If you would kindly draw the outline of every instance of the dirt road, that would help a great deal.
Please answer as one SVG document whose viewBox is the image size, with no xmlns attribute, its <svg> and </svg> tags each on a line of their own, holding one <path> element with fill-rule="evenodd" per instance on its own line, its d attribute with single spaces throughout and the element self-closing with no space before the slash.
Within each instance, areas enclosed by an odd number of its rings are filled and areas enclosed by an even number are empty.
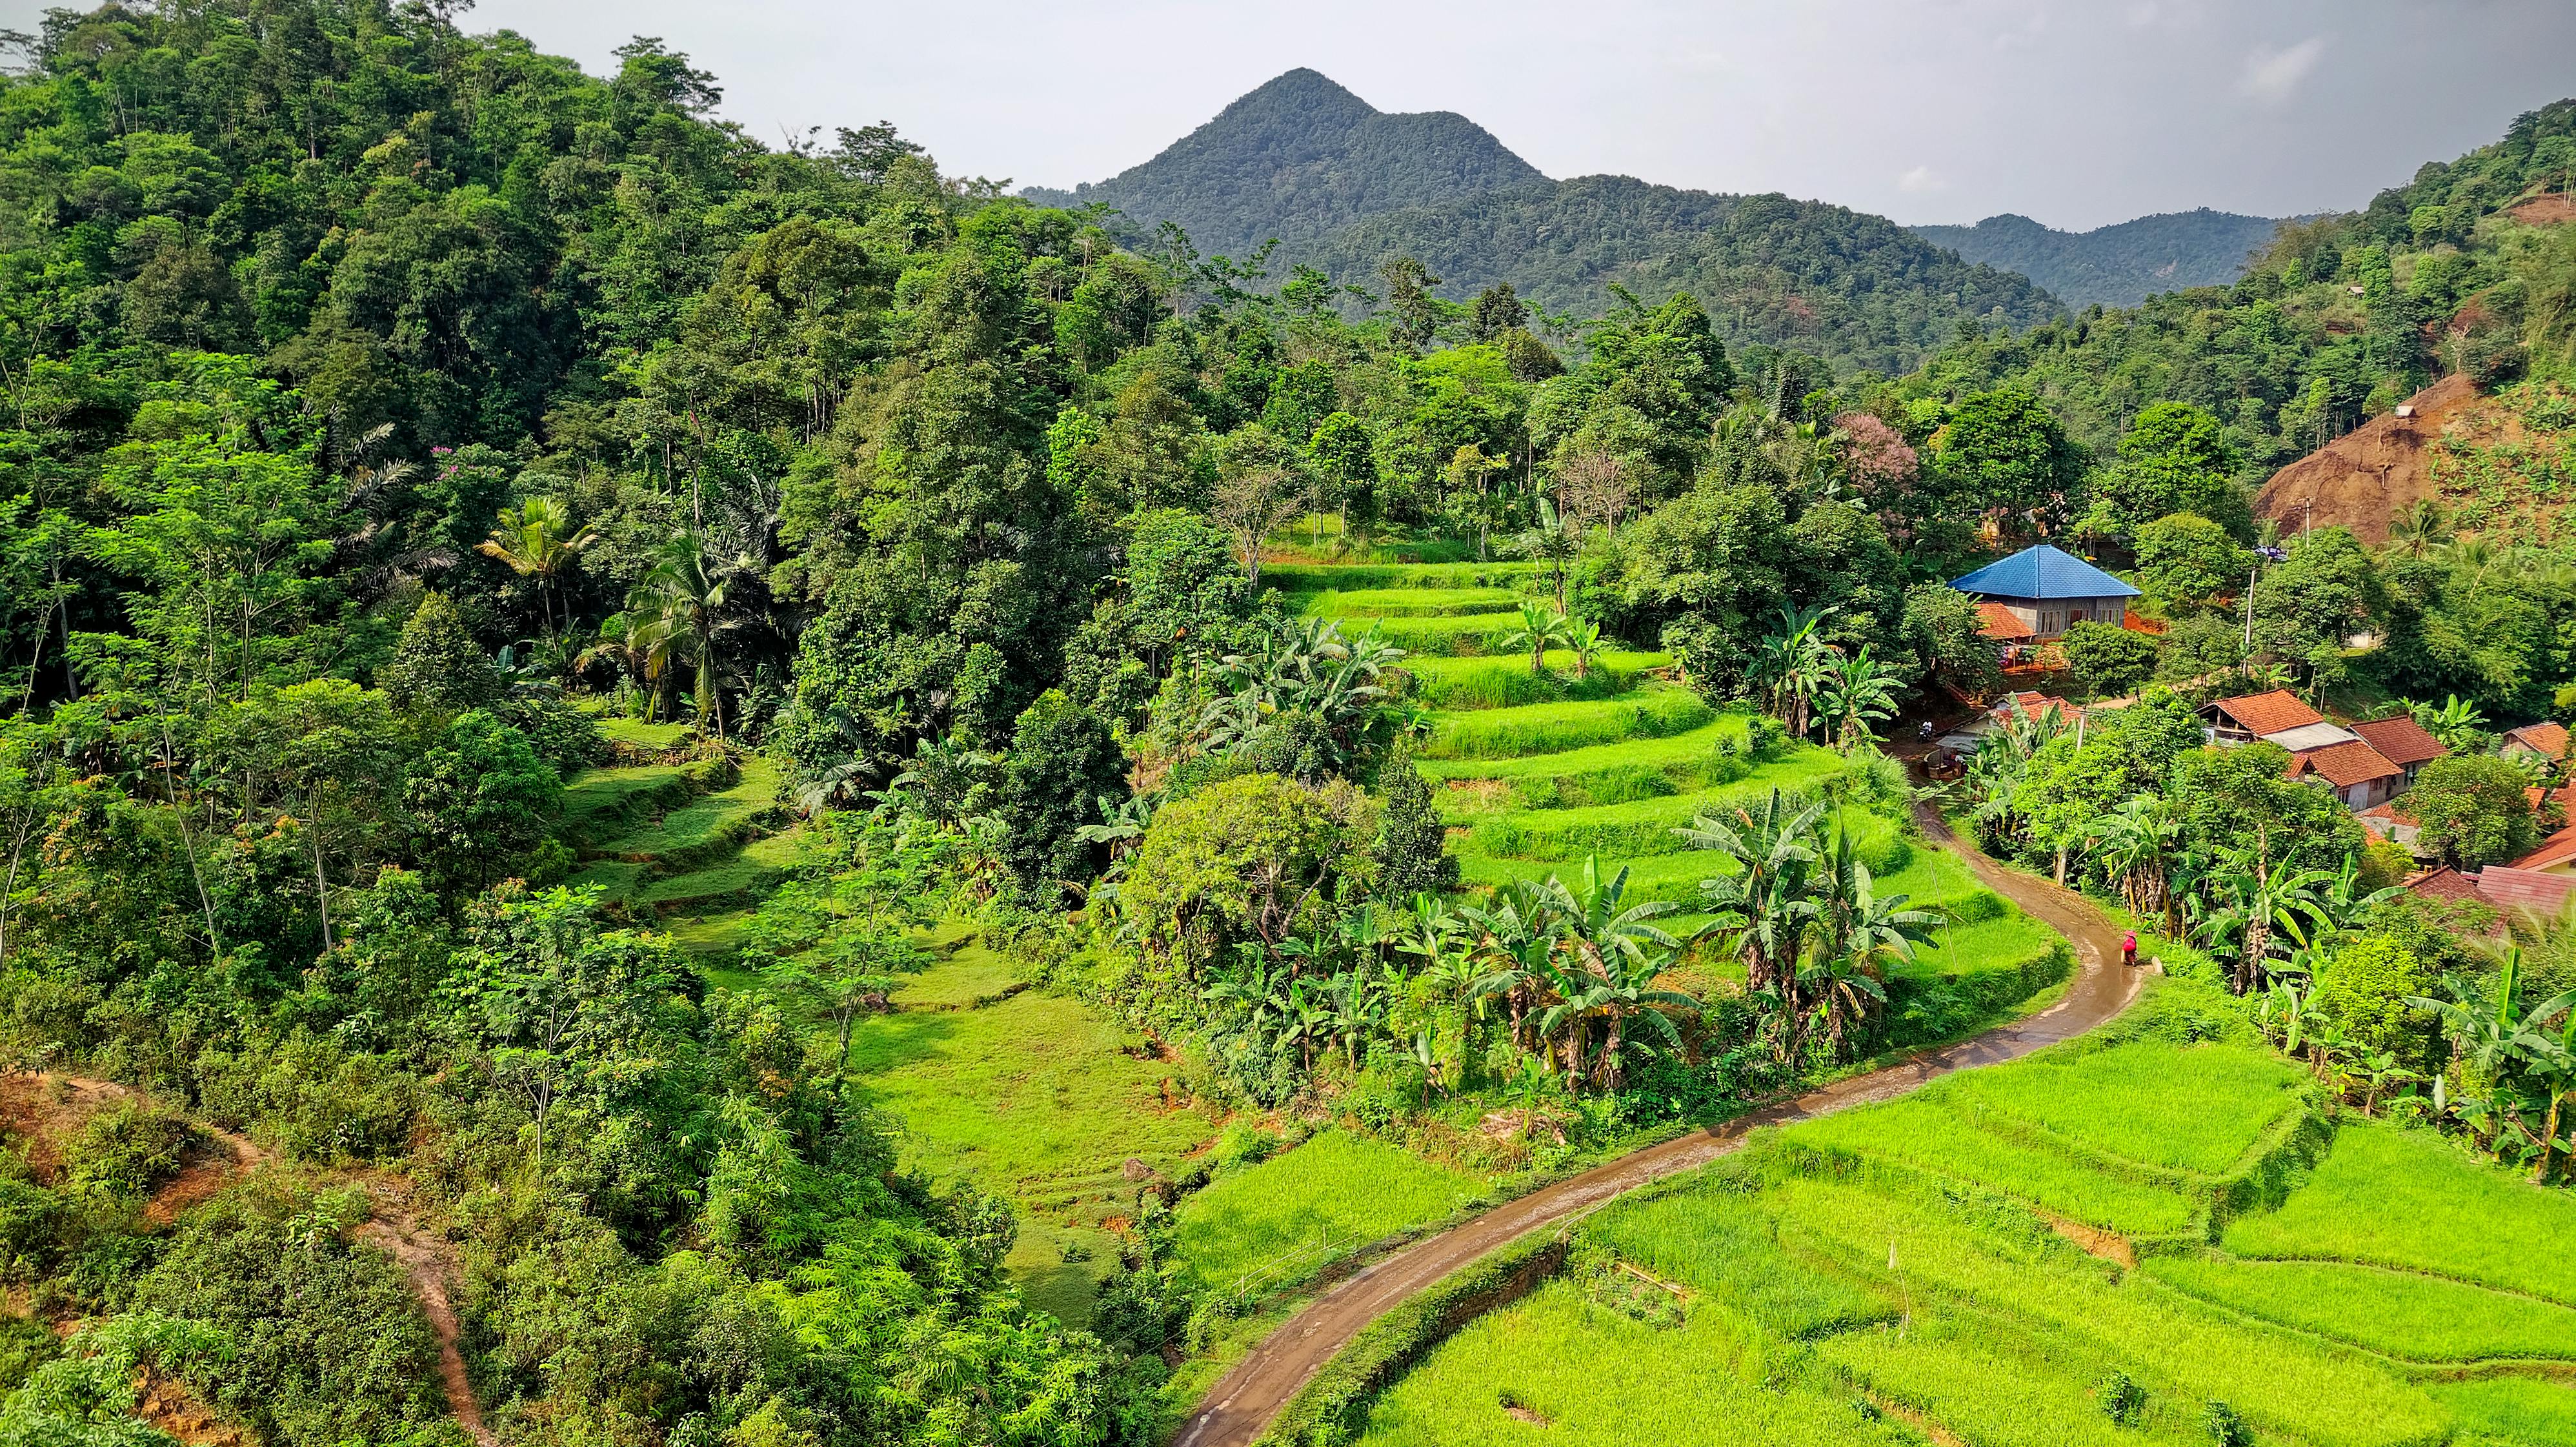
<svg viewBox="0 0 2576 1447">
<path fill-rule="evenodd" d="M 2044 1011 L 1953 1045 L 1768 1106 L 1716 1127 L 1653 1146 L 1521 1198 L 1378 1262 L 1332 1288 L 1272 1334 L 1219 1382 L 1176 1439 L 1176 1447 L 1250 1447 L 1294 1393 L 1363 1328 L 1408 1298 L 1532 1230 L 1565 1220 L 1626 1192 L 1717 1159 L 1740 1147 L 1750 1130 L 1798 1121 L 1900 1096 L 1948 1073 L 2010 1060 L 2089 1031 L 2114 1017 L 2134 998 L 2140 978 L 2119 963 L 2119 933 L 2079 895 L 1995 864 L 1960 840 L 1928 809 L 1919 812 L 1927 835 L 1962 858 L 1986 884 L 2067 937 L 2077 956 L 2077 973 L 2062 999 Z"/>
</svg>

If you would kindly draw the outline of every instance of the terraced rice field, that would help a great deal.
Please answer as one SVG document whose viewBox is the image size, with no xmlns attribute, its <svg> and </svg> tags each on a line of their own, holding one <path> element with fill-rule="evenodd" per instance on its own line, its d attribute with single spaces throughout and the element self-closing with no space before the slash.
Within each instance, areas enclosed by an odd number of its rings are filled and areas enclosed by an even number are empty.
<svg viewBox="0 0 2576 1447">
<path fill-rule="evenodd" d="M 568 884 L 597 886 L 612 911 L 665 930 L 695 952 L 712 955 L 727 951 L 749 909 L 781 881 L 794 853 L 776 764 L 762 755 L 744 754 L 737 760 L 713 759 L 622 764 L 586 770 L 568 785 L 562 833 L 583 863 Z M 602 727 L 626 758 L 682 749 L 686 728 L 612 719 Z"/>
<path fill-rule="evenodd" d="M 2083 1042 L 1769 1136 L 1729 1163 L 1609 1208 L 1579 1227 L 1570 1268 L 1525 1301 L 1476 1322 L 1426 1356 L 1373 1404 L 1361 1441 L 1386 1447 L 1655 1440 L 1678 1447 L 1746 1443 L 2207 1444 L 2212 1402 L 2242 1418 L 2256 1442 L 2334 1447 L 2539 1447 L 2576 1441 L 2576 1321 L 2564 1251 L 2574 1207 L 2428 1133 L 2348 1118 L 2335 1130 L 2315 1115 L 2304 1074 L 2258 1045 L 2144 1038 Z M 2116 1372 L 2143 1394 L 2136 1414 L 2117 1424 L 2104 1408 Z"/>
<path fill-rule="evenodd" d="M 1629 869 L 1629 896 L 1692 908 L 1713 865 L 1675 833 L 1699 817 L 1758 802 L 1776 788 L 1807 798 L 1826 793 L 1851 765 L 1830 751 L 1797 744 L 1759 761 L 1748 757 L 1749 718 L 1713 708 L 1665 674 L 1673 663 L 1667 654 L 1629 650 L 1606 652 L 1579 678 L 1573 653 L 1551 649 L 1540 672 L 1502 641 L 1518 626 L 1524 598 L 1552 603 L 1548 582 L 1526 563 L 1272 565 L 1263 576 L 1299 614 L 1334 618 L 1351 634 L 1373 627 L 1414 654 L 1401 665 L 1433 712 L 1416 752 L 1420 768 L 1441 790 L 1443 815 L 1470 887 L 1578 873 L 1588 855 Z M 1956 860 L 1911 842 L 1898 822 L 1857 806 L 1839 809 L 1835 820 L 1860 842 L 1885 892 L 1903 892 L 1949 921 L 1904 973 L 1961 984 L 1979 1009 L 2001 1008 L 2042 987 L 2064 970 L 2057 936 L 1978 884 Z"/>
</svg>

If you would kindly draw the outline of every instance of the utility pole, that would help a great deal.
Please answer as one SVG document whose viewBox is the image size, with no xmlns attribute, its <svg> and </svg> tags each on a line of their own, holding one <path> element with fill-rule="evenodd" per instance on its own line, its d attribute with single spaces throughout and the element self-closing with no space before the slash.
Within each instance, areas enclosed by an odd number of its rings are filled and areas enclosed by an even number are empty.
<svg viewBox="0 0 2576 1447">
<path fill-rule="evenodd" d="M 2244 648 L 2249 660 L 2251 651 L 2251 626 L 2253 610 L 2254 596 L 2260 566 L 2259 561 L 2249 572 L 2249 582 L 2246 598 L 2244 633 Z"/>
</svg>

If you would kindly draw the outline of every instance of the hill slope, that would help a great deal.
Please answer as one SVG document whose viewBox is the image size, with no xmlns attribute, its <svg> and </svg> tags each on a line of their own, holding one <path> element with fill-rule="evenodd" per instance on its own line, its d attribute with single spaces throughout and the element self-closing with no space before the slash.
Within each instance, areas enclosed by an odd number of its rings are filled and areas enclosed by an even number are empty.
<svg viewBox="0 0 2576 1447">
<path fill-rule="evenodd" d="M 1619 176 L 1594 176 L 1498 191 L 1366 218 L 1310 245 L 1287 248 L 1293 256 L 1348 280 L 1365 281 L 1384 259 L 1417 256 L 1445 281 L 1442 293 L 1459 300 L 1492 283 L 1506 281 L 1547 309 L 1595 315 L 1608 307 L 1611 284 L 1627 286 L 1652 303 L 1683 289 L 1697 294 L 1732 342 L 1757 341 L 1811 352 L 1847 366 L 1902 372 L 1953 336 L 1961 319 L 2025 328 L 2061 313 L 2059 302 L 2025 278 L 1964 261 L 1883 218 L 1779 195 L 1738 196 L 1677 189 Z"/>
<path fill-rule="evenodd" d="M 1909 228 L 1917 235 L 1964 258 L 2025 276 L 2072 305 L 2131 306 L 2156 293 L 2232 283 L 2243 274 L 2249 254 L 2272 238 L 2278 221 L 2199 208 L 2188 212 L 2157 214 L 2080 233 L 2059 231 L 2017 214 L 1996 215 L 1971 226 L 1918 226 Z"/>
<path fill-rule="evenodd" d="M 1733 340 L 1792 346 L 1846 365 L 1901 372 L 1954 335 L 1961 320 L 2026 327 L 2061 313 L 2058 301 L 2024 278 L 1966 262 L 1885 219 L 1775 195 L 1748 197 L 1682 190 L 1611 175 L 1552 182 L 1471 121 L 1450 113 L 1386 115 L 1318 72 L 1299 68 L 1259 87 L 1151 160 L 1108 180 L 1067 191 L 1031 187 L 1022 194 L 1045 205 L 1109 204 L 1123 214 L 1111 229 L 1139 244 L 1164 220 L 1181 224 L 1200 251 L 1241 256 L 1271 237 L 1284 243 L 1270 270 L 1313 263 L 1340 280 L 1373 287 L 1380 263 L 1404 254 L 1420 258 L 1445 282 L 1439 293 L 1455 301 L 1502 281 L 1549 310 L 1588 316 L 1607 311 L 1614 283 L 1656 302 L 1684 289 L 1696 293 Z"/>
<path fill-rule="evenodd" d="M 1033 187 L 1022 193 L 1044 204 L 1069 206 L 1103 202 L 1123 212 L 1134 229 L 1148 231 L 1166 220 L 1179 223 L 1202 250 L 1240 256 L 1272 236 L 1291 242 L 1321 234 L 1363 215 L 1545 180 L 1544 176 L 1475 123 L 1451 112 L 1385 114 L 1315 70 L 1301 68 L 1287 72 L 1235 101 L 1214 118 L 1152 159 L 1105 181 L 1064 191 Z"/>
</svg>

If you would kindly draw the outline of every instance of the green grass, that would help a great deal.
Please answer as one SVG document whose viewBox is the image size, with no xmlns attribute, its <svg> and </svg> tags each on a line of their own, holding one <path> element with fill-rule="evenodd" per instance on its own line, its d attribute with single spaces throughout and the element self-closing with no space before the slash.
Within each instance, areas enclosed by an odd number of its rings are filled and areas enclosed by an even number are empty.
<svg viewBox="0 0 2576 1447">
<path fill-rule="evenodd" d="M 1694 1312 L 1680 1328 L 1660 1329 L 1591 1305 L 1571 1284 L 1553 1282 L 1512 1310 L 1480 1318 L 1432 1353 L 1376 1403 L 1360 1441 L 1366 1447 L 1610 1447 L 1761 1444 L 1765 1447 L 1898 1447 L 1916 1440 L 1892 1422 L 1871 1421 L 1848 1395 L 1798 1381 L 1772 1386 L 1735 1368 L 1744 1341 L 1723 1311 Z M 1548 1421 L 1546 1427 L 1512 1416 L 1512 1404 Z"/>
<path fill-rule="evenodd" d="M 1717 761 L 1720 742 L 1745 743 L 1747 716 L 1729 712 L 1690 729 L 1657 737 L 1632 739 L 1522 757 L 1424 760 L 1420 766 L 1427 777 L 1437 780 L 1465 779 L 1546 780 L 1562 784 L 1621 771 L 1670 769 L 1676 766 L 1707 766 Z"/>
<path fill-rule="evenodd" d="M 1597 655 L 1587 676 L 1577 678 L 1573 653 L 1554 648 L 1543 655 L 1547 671 L 1535 673 L 1529 668 L 1526 655 L 1461 657 L 1420 654 L 1407 657 L 1398 666 L 1417 680 L 1417 695 L 1429 705 L 1446 710 L 1481 710 L 1554 702 L 1612 698 L 1637 688 L 1645 671 L 1671 666 L 1671 656 L 1660 652 L 1607 650 Z"/>
<path fill-rule="evenodd" d="M 775 762 L 757 754 L 743 760 L 737 782 L 724 789 L 701 796 L 601 845 L 602 851 L 623 858 L 646 856 L 662 861 L 745 841 L 779 815 L 777 796 L 782 776 Z"/>
<path fill-rule="evenodd" d="M 1339 590 L 1487 588 L 1505 586 L 1512 580 L 1533 577 L 1538 564 L 1522 561 L 1422 563 L 1364 563 L 1343 565 L 1310 563 L 1265 563 L 1261 570 L 1263 588 L 1293 593 Z"/>
<path fill-rule="evenodd" d="M 1528 755 L 1560 752 L 1631 739 L 1657 738 L 1687 732 L 1714 721 L 1718 714 L 1692 691 L 1673 687 L 1652 687 L 1617 699 L 1537 704 L 1437 715 L 1430 736 L 1417 751 L 1423 759 L 1513 759 Z"/>
<path fill-rule="evenodd" d="M 1669 1282 L 1718 1296 L 1770 1333 L 1789 1339 L 1812 1338 L 1896 1317 L 1896 1301 L 1795 1257 L 1781 1242 L 1776 1226 L 1747 1194 L 1727 1191 L 1689 1191 L 1665 1197 L 1613 1207 L 1585 1227 L 1585 1238 Z"/>
<path fill-rule="evenodd" d="M 2518 1174 L 2471 1158 L 2458 1146 L 2432 1133 L 2372 1122 L 2347 1123 L 2310 1180 L 2277 1212 L 2240 1218 L 2229 1228 L 2223 1244 L 2239 1256 L 2279 1259 L 2341 1260 L 2429 1272 L 2576 1306 L 2576 1259 L 2566 1248 L 2576 1237 L 2576 1196 L 2533 1186 Z"/>
<path fill-rule="evenodd" d="M 1985 1131 L 1957 1110 L 1948 1087 L 1934 1089 L 1869 1111 L 1845 1113 L 1795 1127 L 1788 1139 L 1893 1162 L 1997 1191 L 2060 1217 L 2123 1234 L 2157 1236 L 2182 1232 L 2201 1214 L 2198 1202 L 2176 1190 L 2145 1183 L 2079 1162 L 2058 1151 Z"/>
<path fill-rule="evenodd" d="M 2112 1368 L 2110 1359 L 2072 1363 L 2037 1352 L 2013 1352 L 2013 1343 L 1984 1318 L 1965 1316 L 1911 1323 L 1903 1330 L 1879 1330 L 1836 1337 L 1817 1348 L 1821 1360 L 1865 1383 L 1875 1397 L 1940 1422 L 1958 1437 L 1983 1447 L 2138 1447 L 2142 1444 L 2205 1447 L 2209 1440 L 2199 1421 L 2201 1403 L 2166 1401 L 2151 1404 L 2144 1423 L 2115 1425 L 2101 1409 L 2096 1387 Z"/>
<path fill-rule="evenodd" d="M 2141 1164 L 2213 1177 L 2231 1173 L 2276 1121 L 2302 1107 L 2300 1089 L 2307 1077 L 2269 1051 L 2215 1043 L 2177 1049 L 2164 1041 L 2141 1041 L 2110 1048 L 2045 1056 L 2012 1071 L 1974 1073 L 1961 1077 L 1954 1088 L 1965 1099 L 2035 1124 L 2053 1135 Z"/>
<path fill-rule="evenodd" d="M 1916 945 L 1912 958 L 1893 971 L 1900 978 L 1965 980 L 2010 973 L 2029 973 L 2038 969 L 2064 946 L 2061 935 L 1990 894 L 1995 903 L 2005 904 L 2007 912 L 1988 919 L 1934 928 L 1929 939 Z"/>
<path fill-rule="evenodd" d="M 684 723 L 649 723 L 621 715 L 595 715 L 595 721 L 602 735 L 614 743 L 622 743 L 645 749 L 665 750 L 677 747 L 688 739 L 692 732 L 691 726 Z"/>
<path fill-rule="evenodd" d="M 1999 1218 L 1935 1189 L 1876 1191 L 1845 1181 L 1799 1176 L 1779 1181 L 1766 1194 L 1766 1206 L 1834 1242 L 1844 1267 L 1878 1276 L 1894 1260 L 1920 1311 L 1958 1302 L 2056 1354 L 2116 1360 L 2155 1397 L 2232 1403 L 2261 1432 L 2331 1447 L 2395 1447 L 2438 1440 L 2448 1415 L 2420 1389 L 2367 1359 L 2327 1353 L 2303 1339 L 2213 1313 L 2204 1305 Z"/>
<path fill-rule="evenodd" d="M 2576 1359 L 2576 1310 L 2436 1277 L 2340 1263 L 2242 1261 L 2189 1256 L 2157 1256 L 2142 1262 L 2142 1270 L 2176 1289 L 2256 1317 L 2346 1341 L 2399 1358 L 2428 1362 L 2462 1362 L 2503 1357 Z"/>
<path fill-rule="evenodd" d="M 2576 1441 L 2576 1386 L 2525 1379 L 2503 1378 L 2435 1386 L 2434 1395 L 2452 1411 L 2456 1423 L 2465 1434 L 2460 1440 L 2463 1447 L 2492 1442 L 2521 1447 L 2563 1447 Z"/>
<path fill-rule="evenodd" d="M 1443 589 L 1391 588 L 1334 589 L 1285 595 L 1291 609 L 1300 615 L 1359 619 L 1432 617 L 1450 615 L 1499 613 L 1516 617 L 1519 603 L 1530 595 L 1510 587 L 1464 587 Z"/>
<path fill-rule="evenodd" d="M 1316 1268 L 1354 1247 L 1446 1218 L 1485 1189 L 1478 1178 L 1429 1163 L 1391 1144 L 1330 1130 L 1257 1165 L 1230 1171 L 1184 1200 L 1176 1215 L 1180 1251 L 1210 1291 L 1230 1291 L 1249 1274 L 1267 1267 L 1279 1268 L 1256 1284 L 1255 1297 L 1313 1274 Z"/>
<path fill-rule="evenodd" d="M 1679 833 L 1700 818 L 1759 803 L 1775 788 L 1793 790 L 1811 787 L 1842 766 L 1833 755 L 1815 750 L 1765 768 L 1748 779 L 1715 789 L 1575 808 L 1516 810 L 1476 819 L 1461 846 L 1461 854 L 1524 860 L 1576 860 L 1595 852 L 1607 860 L 1631 861 L 1654 855 L 1679 853 L 1692 847 Z M 1854 805 L 1838 813 L 1874 872 L 1899 872 L 1916 853 L 1893 821 Z"/>
</svg>

